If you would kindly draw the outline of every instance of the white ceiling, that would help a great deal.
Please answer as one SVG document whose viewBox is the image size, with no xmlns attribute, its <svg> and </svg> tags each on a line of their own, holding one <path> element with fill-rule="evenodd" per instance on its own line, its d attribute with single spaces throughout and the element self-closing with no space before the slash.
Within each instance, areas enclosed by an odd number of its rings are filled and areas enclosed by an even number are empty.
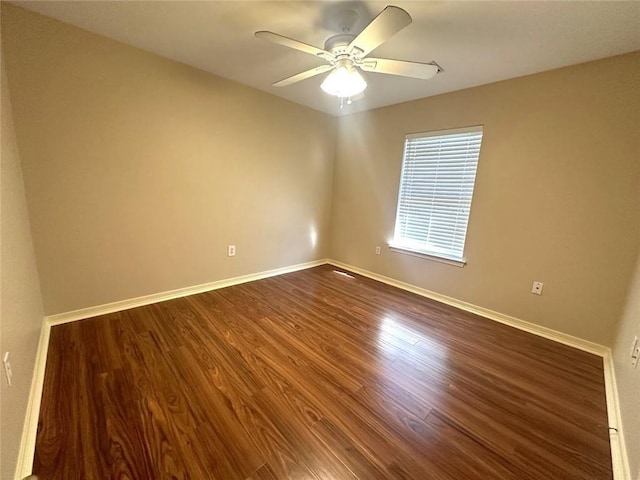
<svg viewBox="0 0 640 480">
<path fill-rule="evenodd" d="M 369 85 L 363 98 L 344 108 L 343 113 L 365 110 L 629 52 L 640 50 L 640 1 L 609 2 L 593 1 L 445 1 L 344 1 L 237 1 L 24 1 L 15 3 L 20 6 L 120 41 L 333 115 L 341 114 L 338 100 L 323 93 L 319 88 L 323 75 L 283 88 L 272 87 L 270 83 L 324 63 L 321 59 L 255 38 L 253 32 L 260 30 L 269 30 L 322 48 L 326 38 L 336 33 L 335 12 L 347 8 L 357 12 L 360 18 L 354 29 L 358 32 L 389 3 L 408 10 L 414 22 L 373 52 L 374 56 L 423 62 L 435 61 L 444 68 L 444 72 L 427 81 L 372 73 L 365 74 Z"/>
</svg>

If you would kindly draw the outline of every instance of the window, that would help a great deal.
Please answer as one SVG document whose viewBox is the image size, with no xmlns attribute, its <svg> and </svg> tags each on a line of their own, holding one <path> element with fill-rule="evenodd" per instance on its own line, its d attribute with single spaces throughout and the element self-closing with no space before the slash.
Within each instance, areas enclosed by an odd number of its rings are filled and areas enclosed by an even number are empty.
<svg viewBox="0 0 640 480">
<path fill-rule="evenodd" d="M 394 234 L 391 248 L 442 258 L 463 266 L 465 261 L 463 255 L 467 228 L 482 137 L 482 126 L 462 129 L 407 135 L 405 143 Z"/>
</svg>

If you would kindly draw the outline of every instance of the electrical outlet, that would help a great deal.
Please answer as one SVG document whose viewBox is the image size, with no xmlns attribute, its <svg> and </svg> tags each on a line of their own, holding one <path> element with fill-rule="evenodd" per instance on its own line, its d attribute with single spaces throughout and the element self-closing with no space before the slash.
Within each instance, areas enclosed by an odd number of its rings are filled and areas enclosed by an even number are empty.
<svg viewBox="0 0 640 480">
<path fill-rule="evenodd" d="M 531 291 L 532 294 L 541 295 L 542 295 L 543 283 L 538 281 L 534 281 L 533 284 Z"/>
<path fill-rule="evenodd" d="M 375 251 L 376 255 L 380 255 L 381 253 L 381 248 L 380 246 L 376 246 Z"/>
<path fill-rule="evenodd" d="M 228 256 L 231 257 L 236 255 L 236 246 L 234 245 L 228 245 Z"/>
<path fill-rule="evenodd" d="M 11 365 L 9 359 L 9 352 L 6 352 L 3 358 L 3 362 L 5 373 L 6 379 L 8 386 L 11 386 L 12 376 L 12 370 Z"/>
</svg>

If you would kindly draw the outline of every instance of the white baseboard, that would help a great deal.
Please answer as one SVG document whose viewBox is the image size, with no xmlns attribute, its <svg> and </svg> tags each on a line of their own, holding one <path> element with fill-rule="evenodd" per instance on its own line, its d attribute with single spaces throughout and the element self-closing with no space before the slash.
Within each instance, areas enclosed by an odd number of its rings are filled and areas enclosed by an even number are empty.
<svg viewBox="0 0 640 480">
<path fill-rule="evenodd" d="M 231 278 L 207 283 L 129 299 L 63 313 L 52 315 L 45 317 L 48 324 L 52 326 L 116 312 L 160 302 L 227 287 L 310 268 L 328 263 L 326 259 L 309 262 Z"/>
<path fill-rule="evenodd" d="M 487 318 L 542 337 L 603 357 L 606 397 L 611 450 L 614 480 L 631 480 L 628 459 L 624 439 L 613 360 L 610 348 L 563 333 L 462 301 L 372 272 L 331 259 L 327 262 L 335 266 L 387 284 Z"/>
<path fill-rule="evenodd" d="M 239 284 L 319 266 L 327 263 L 327 259 L 322 259 L 304 263 L 203 284 L 111 303 L 103 305 L 47 316 L 44 319 L 40 337 L 24 425 L 22 434 L 15 475 L 15 480 L 20 480 L 32 474 L 38 423 L 44 380 L 50 332 L 51 327 L 57 325 L 146 305 Z"/>
<path fill-rule="evenodd" d="M 394 279 L 331 259 L 329 258 L 328 263 L 389 285 L 397 287 L 460 309 L 528 332 L 593 354 L 603 357 L 609 352 L 608 348 L 595 343 L 545 327 L 478 306 Z"/>
<path fill-rule="evenodd" d="M 325 259 L 232 278 L 106 304 L 45 317 L 40 339 L 16 472 L 16 480 L 20 480 L 32 472 L 38 421 L 43 385 L 50 330 L 51 326 L 106 314 L 235 285 L 327 264 L 397 287 L 440 302 L 560 343 L 603 357 L 608 417 L 609 426 L 615 428 L 610 431 L 610 438 L 614 476 L 614 480 L 631 480 L 626 449 L 624 443 L 613 361 L 610 349 L 601 345 L 462 301 L 372 272 L 331 259 Z"/>
<path fill-rule="evenodd" d="M 41 331 L 37 351 L 29 397 L 27 405 L 25 420 L 21 440 L 16 467 L 15 476 L 15 480 L 20 480 L 32 473 L 38 423 L 44 380 L 47 355 L 49 343 L 50 327 L 48 323 L 44 319 Z"/>
<path fill-rule="evenodd" d="M 622 420 L 618 396 L 618 393 L 613 356 L 610 350 L 604 358 L 604 374 L 607 404 L 608 424 L 610 428 L 609 432 L 614 480 L 632 480 L 624 436 Z"/>
</svg>

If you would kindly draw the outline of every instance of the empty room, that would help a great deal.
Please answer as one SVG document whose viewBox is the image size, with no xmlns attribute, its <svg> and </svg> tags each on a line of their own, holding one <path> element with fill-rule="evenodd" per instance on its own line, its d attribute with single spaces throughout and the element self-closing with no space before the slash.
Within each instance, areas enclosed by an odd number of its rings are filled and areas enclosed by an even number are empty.
<svg viewBox="0 0 640 480">
<path fill-rule="evenodd" d="M 51 1 L 0 1 L 1 76 L 0 321 L 0 478 L 4 479 L 429 480 L 640 480 L 640 7 L 639 1 Z"/>
</svg>

